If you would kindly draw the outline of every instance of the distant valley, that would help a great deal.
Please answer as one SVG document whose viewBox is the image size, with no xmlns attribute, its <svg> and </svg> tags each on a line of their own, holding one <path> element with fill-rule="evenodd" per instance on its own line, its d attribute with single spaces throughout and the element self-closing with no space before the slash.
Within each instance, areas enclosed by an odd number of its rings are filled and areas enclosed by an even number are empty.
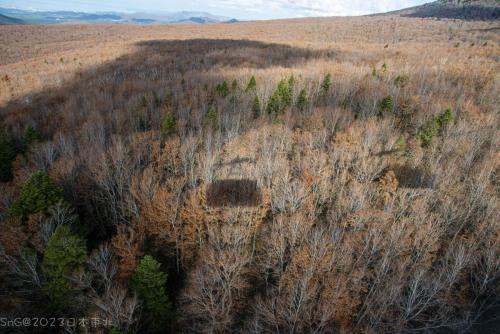
<svg viewBox="0 0 500 334">
<path fill-rule="evenodd" d="M 0 24 L 48 24 L 71 23 L 115 23 L 138 24 L 165 24 L 188 23 L 206 24 L 207 23 L 220 23 L 227 22 L 232 23 L 239 21 L 234 18 L 214 15 L 204 12 L 196 12 L 186 11 L 170 13 L 130 13 L 108 12 L 98 12 L 92 13 L 68 11 L 35 11 L 6 8 L 0 8 Z"/>
</svg>

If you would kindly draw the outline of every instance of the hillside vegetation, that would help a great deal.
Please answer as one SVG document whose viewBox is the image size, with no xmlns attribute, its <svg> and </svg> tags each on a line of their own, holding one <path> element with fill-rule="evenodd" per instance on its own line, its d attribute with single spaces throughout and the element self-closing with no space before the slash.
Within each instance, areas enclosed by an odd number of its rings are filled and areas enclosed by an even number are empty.
<svg viewBox="0 0 500 334">
<path fill-rule="evenodd" d="M 403 16 L 428 18 L 432 17 L 437 18 L 476 20 L 500 20 L 500 2 L 497 0 L 439 0 L 433 2 L 427 3 L 423 5 L 390 13 L 388 14 L 399 14 Z"/>
<path fill-rule="evenodd" d="M 0 313 L 13 317 L 78 317 L 110 319 L 112 326 L 94 328 L 91 332 L 114 333 L 303 333 L 494 332 L 500 301 L 500 121 L 499 37 L 495 22 L 437 20 L 388 16 L 378 17 L 307 19 L 198 26 L 114 26 L 0 27 L 0 69 L 0 186 Z"/>
</svg>

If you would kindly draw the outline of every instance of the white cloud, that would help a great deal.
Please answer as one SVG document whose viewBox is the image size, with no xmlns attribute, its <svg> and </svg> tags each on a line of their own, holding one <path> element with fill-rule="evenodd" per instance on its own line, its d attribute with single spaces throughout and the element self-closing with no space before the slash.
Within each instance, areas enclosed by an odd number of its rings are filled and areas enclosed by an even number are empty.
<svg viewBox="0 0 500 334">
<path fill-rule="evenodd" d="M 177 0 L 73 0 L 0 0 L 0 7 L 16 7 L 25 9 L 31 7 L 40 10 L 60 10 L 93 11 L 113 10 L 122 12 L 126 10 L 141 11 L 167 11 L 171 12 L 185 10 L 208 11 L 214 14 L 229 16 L 241 19 L 261 19 L 312 16 L 331 16 L 362 15 L 390 11 L 422 4 L 430 0 L 185 0 L 181 1 Z"/>
<path fill-rule="evenodd" d="M 274 11 L 279 16 L 290 14 L 294 16 L 330 16 L 361 15 L 396 10 L 421 4 L 430 1 L 422 0 L 287 0 L 214 0 L 210 2 L 215 7 L 238 9 L 246 11 L 264 12 L 271 17 Z"/>
</svg>

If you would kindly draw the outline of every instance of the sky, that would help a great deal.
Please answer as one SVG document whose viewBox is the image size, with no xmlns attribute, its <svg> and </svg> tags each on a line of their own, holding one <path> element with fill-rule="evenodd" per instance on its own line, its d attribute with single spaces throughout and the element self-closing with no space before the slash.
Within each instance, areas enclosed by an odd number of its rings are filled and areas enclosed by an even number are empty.
<svg viewBox="0 0 500 334">
<path fill-rule="evenodd" d="M 90 12 L 103 11 L 132 12 L 167 12 L 190 11 L 204 11 L 212 14 L 232 17 L 242 20 L 284 18 L 315 16 L 339 16 L 362 15 L 390 11 L 418 5 L 428 2 L 430 0 L 287 0 L 174 0 L 37 0 L 0 0 L 0 7 L 37 10 L 65 10 Z"/>
</svg>

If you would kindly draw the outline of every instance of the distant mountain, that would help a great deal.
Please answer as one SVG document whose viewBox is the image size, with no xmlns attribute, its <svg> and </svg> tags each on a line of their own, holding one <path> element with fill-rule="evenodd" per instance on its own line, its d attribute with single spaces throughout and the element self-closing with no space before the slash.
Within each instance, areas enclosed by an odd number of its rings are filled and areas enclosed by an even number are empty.
<svg viewBox="0 0 500 334">
<path fill-rule="evenodd" d="M 4 8 L 0 8 L 0 14 L 21 20 L 29 24 L 49 24 L 75 22 L 118 22 L 123 18 L 119 15 L 114 13 L 90 13 L 66 11 L 42 11 L 44 12 L 14 9 Z"/>
<path fill-rule="evenodd" d="M 205 19 L 209 22 L 224 22 L 230 20 L 231 18 L 223 16 L 212 15 L 212 14 L 205 12 L 180 11 L 182 12 L 166 14 L 168 16 L 174 21 L 179 22 L 187 20 L 194 18 L 203 18 Z"/>
<path fill-rule="evenodd" d="M 425 18 L 429 17 L 454 19 L 477 20 L 496 20 L 500 19 L 500 0 L 439 0 L 419 6 L 409 8 L 397 11 L 381 14 L 379 15 L 394 14 L 409 17 L 418 17 Z"/>
<path fill-rule="evenodd" d="M 3 15 L 0 14 L 0 25 L 7 25 L 20 24 L 24 24 L 24 22 L 22 20 L 18 19 Z"/>
<path fill-rule="evenodd" d="M 120 23 L 143 24 L 162 24 L 167 23 L 171 24 L 180 23 L 195 23 L 199 24 L 229 22 L 238 21 L 227 17 L 213 15 L 205 12 L 190 12 L 186 11 L 173 13 L 133 13 L 101 12 L 91 13 L 83 12 L 61 11 L 33 11 L 4 8 L 0 8 L 0 14 L 7 15 L 12 18 L 22 20 L 27 23 L 36 24 L 76 23 L 78 22 L 87 23 Z"/>
<path fill-rule="evenodd" d="M 135 23 L 142 24 L 154 24 L 156 21 L 152 19 L 144 19 L 136 18 L 132 18 L 131 21 Z"/>
<path fill-rule="evenodd" d="M 197 23 L 201 24 L 208 23 L 216 23 L 221 21 L 216 21 L 210 18 L 206 17 L 190 17 L 190 18 L 178 21 L 180 23 Z"/>
</svg>

